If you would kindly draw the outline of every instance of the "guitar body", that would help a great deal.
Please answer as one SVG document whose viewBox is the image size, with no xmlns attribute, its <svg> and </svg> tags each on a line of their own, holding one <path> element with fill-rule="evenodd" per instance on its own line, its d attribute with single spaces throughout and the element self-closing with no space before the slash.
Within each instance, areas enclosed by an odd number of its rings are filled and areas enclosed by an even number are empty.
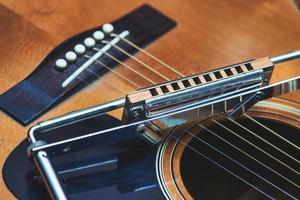
<svg viewBox="0 0 300 200">
<path fill-rule="evenodd" d="M 222 66 L 268 55 L 275 55 L 300 48 L 300 15 L 291 2 L 282 0 L 272 1 L 263 1 L 257 0 L 249 2 L 236 0 L 232 1 L 192 1 L 183 2 L 176 0 L 172 2 L 154 0 L 146 2 L 176 22 L 177 26 L 145 48 L 149 52 L 158 57 L 184 75 L 207 71 Z M 105 146 L 106 155 L 98 155 L 95 149 L 90 150 L 95 157 L 104 156 L 111 161 L 111 165 L 103 165 L 100 171 L 107 176 L 94 177 L 86 175 L 86 179 L 69 179 L 68 192 L 74 194 L 73 199 L 86 199 L 86 190 L 93 197 L 98 196 L 116 199 L 159 199 L 170 198 L 179 199 L 183 198 L 232 199 L 246 197 L 250 199 L 263 199 L 263 195 L 253 192 L 248 185 L 212 168 L 203 157 L 195 161 L 195 167 L 188 173 L 193 153 L 184 144 L 176 142 L 174 137 L 183 137 L 187 143 L 194 141 L 184 132 L 174 129 L 157 147 L 152 147 L 136 137 L 132 130 L 128 130 L 124 137 L 110 136 L 113 144 L 105 144 L 108 138 L 98 141 Z M 120 2 L 116 1 L 53 1 L 19 2 L 0 0 L 1 17 L 0 41 L 2 45 L 0 74 L 1 78 L 0 93 L 3 93 L 30 74 L 48 53 L 60 43 L 78 33 L 97 27 L 103 23 L 115 20 L 142 5 L 141 1 Z M 69 112 L 109 101 L 125 95 L 107 82 L 111 82 L 125 92 L 135 91 L 136 87 L 120 78 L 110 71 L 101 78 L 61 103 L 44 115 L 25 127 L 12 119 L 3 112 L 0 112 L 0 164 L 5 175 L 0 180 L 0 191 L 2 199 L 43 199 L 49 198 L 44 187 L 39 180 L 31 182 L 36 172 L 24 152 L 28 145 L 26 138 L 29 127 L 39 122 Z M 248 114 L 279 131 L 290 130 L 285 136 L 299 143 L 299 111 L 299 106 L 300 92 L 295 92 L 260 104 L 251 109 Z M 271 82 L 287 79 L 300 74 L 300 60 L 281 64 L 275 68 Z M 86 124 L 82 129 L 86 131 L 118 124 L 122 113 L 114 112 Z M 151 86 L 150 82 L 118 65 L 115 70 L 141 87 Z M 162 78 L 130 59 L 125 62 L 156 83 L 166 81 Z M 144 61 L 170 79 L 178 78 L 178 75 L 164 68 L 138 52 L 137 58 Z M 225 189 L 218 194 L 209 190 L 210 186 Z M 122 158 L 122 165 L 118 166 L 113 162 L 116 156 Z M 18 172 L 18 178 L 9 181 L 16 171 Z M 201 130 L 195 129 L 192 134 L 201 134 Z M 14 164 L 17 159 L 25 166 Z M 98 122 L 102 120 L 107 120 L 105 126 Z M 220 176 L 228 181 L 220 182 Z M 199 176 L 200 184 L 195 184 Z M 72 127 L 77 131 L 81 127 Z M 13 155 L 25 155 L 17 158 Z M 232 185 L 232 187 L 222 187 L 225 185 Z M 89 184 L 82 184 L 85 180 Z M 116 173 L 112 173 L 113 168 Z"/>
<path fill-rule="evenodd" d="M 144 141 L 136 137 L 135 129 L 129 128 L 124 131 L 115 131 L 108 135 L 97 139 L 97 145 L 92 147 L 86 147 L 85 151 L 72 153 L 67 156 L 63 155 L 55 158 L 57 172 L 60 176 L 65 189 L 68 193 L 70 199 L 96 199 L 100 197 L 107 199 L 211 199 L 237 199 L 241 198 L 250 199 L 265 199 L 266 196 L 258 192 L 248 185 L 214 165 L 204 156 L 211 156 L 212 150 L 203 148 L 198 140 L 204 137 L 209 144 L 218 144 L 218 138 L 209 138 L 209 132 L 199 129 L 194 122 L 191 126 L 192 133 L 188 133 L 179 128 L 174 128 L 158 146 L 150 146 Z M 30 143 L 25 139 L 10 155 L 4 165 L 4 179 L 9 190 L 19 199 L 27 200 L 32 199 L 50 199 L 46 189 L 34 165 L 26 156 L 26 150 Z M 250 110 L 248 114 L 278 133 L 299 145 L 299 114 L 292 112 L 299 110 L 300 104 L 285 99 L 273 98 L 275 99 L 258 104 Z M 120 124 L 118 120 L 106 115 L 93 118 L 65 127 L 58 129 L 49 134 L 67 138 L 69 132 L 80 133 L 72 135 L 76 137 L 85 133 L 103 129 Z M 246 118 L 239 120 L 253 131 L 264 137 L 263 133 L 268 134 L 266 138 L 276 141 L 297 157 L 297 155 L 290 146 L 285 144 L 265 129 L 255 130 L 256 124 Z M 262 181 L 253 180 L 255 184 L 259 186 L 262 191 L 274 191 L 269 194 L 276 198 L 287 198 Z M 242 169 L 224 162 L 224 158 L 219 156 L 216 161 L 222 163 L 221 166 L 226 167 L 235 173 L 246 173 Z M 227 131 L 215 125 L 199 122 L 223 137 Z M 298 196 L 299 192 L 293 186 L 279 179 L 275 179 L 275 184 L 281 185 L 285 183 L 292 194 Z M 229 141 L 242 146 L 247 146 L 246 142 L 232 136 Z M 235 159 L 239 162 L 245 162 L 246 155 L 240 155 Z M 222 151 L 231 151 L 231 156 L 235 152 L 224 144 Z M 252 165 L 256 168 L 264 170 L 262 166 L 252 160 Z M 253 153 L 253 148 L 247 147 L 245 151 Z M 266 158 L 265 164 L 271 163 L 270 159 Z M 79 170 L 83 164 L 89 167 Z M 293 176 L 285 168 L 284 173 Z M 280 169 L 280 164 L 275 163 L 275 167 Z M 277 151 L 268 151 L 271 155 Z M 227 119 L 223 124 L 229 124 Z M 259 151 L 258 156 L 263 156 Z M 104 122 L 99 125 L 99 121 Z M 231 124 L 231 129 L 235 126 Z"/>
<path fill-rule="evenodd" d="M 200 127 L 197 123 L 191 125 L 189 131 L 184 131 L 180 128 L 174 129 L 166 138 L 159 148 L 157 156 L 157 173 L 161 188 L 165 195 L 169 199 L 268 199 L 264 192 L 273 198 L 278 199 L 291 198 L 285 196 L 261 180 L 256 180 L 253 176 L 251 177 L 248 169 L 262 170 L 262 177 L 271 178 L 272 184 L 280 186 L 286 184 L 285 190 L 297 197 L 300 193 L 292 184 L 288 183 L 272 174 L 267 173 L 268 170 L 281 169 L 280 163 L 272 163 L 266 154 L 265 148 L 255 148 L 255 140 L 244 140 L 231 133 L 238 128 L 236 124 L 232 124 L 229 120 L 223 120 L 222 125 L 229 128 L 228 130 L 216 123 L 199 122 L 204 127 Z M 283 99 L 276 98 L 271 101 L 264 102 L 262 106 L 258 104 L 247 113 L 261 123 L 287 139 L 294 141 L 299 146 L 299 135 L 300 119 L 299 114 L 292 111 L 299 111 L 299 104 Z M 249 130 L 257 134 L 261 137 L 273 142 L 286 150 L 297 158 L 298 156 L 294 149 L 277 138 L 271 132 L 264 128 L 257 129 L 257 124 L 248 118 L 244 117 L 237 121 Z M 280 171 L 288 177 L 294 176 L 288 169 Z M 276 155 L 277 151 L 271 148 L 267 148 L 270 155 Z M 240 129 L 237 133 L 245 139 L 245 130 Z M 228 159 L 224 158 L 228 155 L 237 162 L 228 163 Z M 248 185 L 252 184 L 262 192 L 259 192 Z M 221 138 L 226 139 L 227 143 L 223 142 Z M 245 171 L 249 172 L 248 176 L 245 176 Z M 208 145 L 216 149 L 207 148 Z M 250 155 L 255 155 L 256 160 Z M 253 181 L 245 183 L 245 180 Z M 251 141 L 252 146 L 247 142 Z"/>
<path fill-rule="evenodd" d="M 116 131 L 97 140 L 98 145 L 91 148 L 87 147 L 84 152 L 78 152 L 74 153 L 69 156 L 59 156 L 56 160 L 58 173 L 63 176 L 65 188 L 71 199 L 96 199 L 101 196 L 104 199 L 165 199 L 157 183 L 155 165 L 157 148 L 154 148 L 136 137 L 135 131 L 131 128 L 121 132 Z M 29 144 L 28 140 L 24 140 L 10 155 L 4 166 L 4 179 L 11 192 L 19 199 L 29 200 L 34 199 L 50 199 L 45 187 L 41 182 L 41 178 L 37 172 L 33 163 L 29 161 L 26 155 L 26 150 Z M 58 134 L 63 138 L 68 136 L 67 132 L 75 132 L 80 133 L 93 131 L 121 124 L 117 119 L 104 115 L 81 122 L 79 124 L 70 126 L 53 131 L 52 134 Z M 83 165 L 90 166 L 86 169 L 79 170 L 81 175 L 80 177 L 74 176 Z M 83 129 L 85 126 L 84 131 L 78 132 L 78 129 Z M 68 172 L 70 166 L 73 170 Z M 99 125 L 99 121 L 104 122 Z M 16 161 L 20 165 L 15 165 Z M 80 136 L 75 134 L 72 136 Z M 78 162 L 79 157 L 81 161 Z"/>
</svg>

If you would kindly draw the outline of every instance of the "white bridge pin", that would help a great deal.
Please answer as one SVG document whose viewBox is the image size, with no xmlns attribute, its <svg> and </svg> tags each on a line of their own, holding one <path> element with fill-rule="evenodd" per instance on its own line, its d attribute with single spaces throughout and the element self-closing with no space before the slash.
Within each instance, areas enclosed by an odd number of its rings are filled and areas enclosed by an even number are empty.
<svg viewBox="0 0 300 200">
<path fill-rule="evenodd" d="M 68 51 L 65 55 L 66 60 L 70 62 L 74 62 L 76 60 L 77 56 L 73 51 Z"/>
<path fill-rule="evenodd" d="M 63 70 L 67 67 L 67 63 L 65 59 L 58 59 L 55 64 L 57 69 L 59 70 Z"/>
<path fill-rule="evenodd" d="M 85 53 L 86 49 L 84 45 L 80 44 L 76 44 L 78 45 L 75 45 L 74 50 L 77 54 L 81 55 Z"/>
<path fill-rule="evenodd" d="M 85 46 L 88 48 L 90 48 L 94 46 L 96 42 L 95 41 L 93 38 L 89 37 L 85 39 L 84 42 Z"/>
<path fill-rule="evenodd" d="M 113 32 L 114 28 L 112 24 L 107 23 L 103 25 L 102 30 L 105 31 L 103 32 L 108 34 L 112 32 Z"/>
<path fill-rule="evenodd" d="M 102 38 L 103 40 L 105 36 L 103 32 L 101 31 L 95 31 L 93 34 L 93 38 L 98 41 L 102 40 Z"/>
<path fill-rule="evenodd" d="M 106 52 L 113 47 L 111 46 L 114 45 L 118 43 L 122 38 L 124 38 L 129 35 L 129 31 L 125 30 L 116 36 L 118 36 L 119 37 L 114 37 L 110 42 L 110 44 L 108 44 L 104 45 L 101 49 L 94 48 L 95 51 L 95 49 L 98 51 L 87 60 L 76 70 L 63 82 L 61 86 L 64 87 L 68 86 L 73 80 L 83 72 L 90 66 Z M 91 38 L 94 42 L 95 42 L 95 40 Z"/>
</svg>

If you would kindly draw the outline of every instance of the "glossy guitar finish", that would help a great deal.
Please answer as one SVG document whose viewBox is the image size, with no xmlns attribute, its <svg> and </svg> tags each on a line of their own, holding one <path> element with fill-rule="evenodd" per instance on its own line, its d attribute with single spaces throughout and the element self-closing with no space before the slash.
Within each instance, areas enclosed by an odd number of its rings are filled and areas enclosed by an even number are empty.
<svg viewBox="0 0 300 200">
<path fill-rule="evenodd" d="M 22 124 L 26 125 L 51 108 L 55 105 L 67 98 L 103 75 L 109 71 L 102 64 L 114 68 L 118 63 L 108 57 L 100 56 L 97 61 L 92 63 L 72 81 L 68 85 L 63 86 L 66 80 L 76 71 L 89 60 L 81 54 L 92 56 L 97 52 L 92 48 L 102 48 L 106 45 L 98 41 L 93 37 L 94 31 L 102 30 L 102 26 L 81 33 L 67 40 L 54 49 L 27 78 L 0 96 L 0 108 L 9 115 Z M 124 31 L 129 31 L 129 39 L 136 44 L 140 46 L 145 46 L 170 29 L 175 26 L 175 22 L 160 13 L 147 5 L 145 5 L 112 23 L 114 27 L 114 33 L 120 34 Z M 91 47 L 86 45 L 85 49 L 82 54 L 78 53 L 74 60 L 69 61 L 65 58 L 68 52 L 74 53 L 75 45 L 86 43 L 88 38 L 97 43 Z M 109 50 L 110 54 L 123 61 L 128 57 L 120 52 Z M 137 50 L 119 41 L 119 45 L 132 55 Z M 67 63 L 63 69 L 58 68 L 56 63 L 61 60 Z M 108 36 L 102 36 L 107 40 L 113 40 Z"/>
<path fill-rule="evenodd" d="M 170 199 L 237 199 L 241 198 L 250 199 L 267 199 L 271 198 L 280 199 L 290 199 L 297 198 L 300 194 L 300 190 L 292 183 L 298 183 L 295 174 L 267 156 L 263 151 L 282 158 L 276 150 L 262 143 L 258 143 L 253 137 L 246 136 L 247 132 L 228 120 L 228 119 L 219 120 L 222 126 L 212 120 L 206 120 L 203 122 L 197 123 L 187 126 L 184 130 L 180 127 L 174 129 L 160 146 L 157 157 L 157 173 L 159 182 L 166 197 Z M 299 132 L 300 125 L 299 104 L 275 97 L 273 100 L 266 101 L 258 104 L 247 113 L 256 119 L 262 124 L 299 146 L 300 137 Z M 266 129 L 262 127 L 247 117 L 241 117 L 237 122 L 256 134 L 278 146 L 297 158 L 298 158 L 297 151 L 288 144 Z M 280 177 L 282 174 L 295 182 L 287 182 Z M 240 137 L 238 137 L 231 132 L 237 130 Z M 274 185 L 280 186 L 284 191 L 277 190 Z M 248 142 L 263 150 L 259 152 L 255 146 L 249 145 Z M 286 164 L 292 164 L 291 160 L 285 159 Z M 274 171 L 282 173 L 280 175 L 273 173 Z M 235 162 L 226 157 L 233 158 Z M 262 176 L 257 179 L 257 174 Z M 266 180 L 271 180 L 268 184 Z M 288 195 L 283 192 L 287 191 Z"/>
<path fill-rule="evenodd" d="M 190 142 L 193 149 L 197 147 L 194 136 L 200 131 L 197 137 L 205 138 L 209 137 L 209 133 L 202 130 L 194 124 L 189 135 L 179 127 L 171 131 L 164 141 L 157 146 L 150 146 L 138 137 L 133 128 L 129 128 L 122 131 L 116 131 L 97 138 L 95 147 L 90 141 L 86 146 L 84 151 L 74 151 L 69 154 L 52 156 L 51 159 L 54 166 L 69 199 L 96 199 L 100 196 L 106 199 L 199 199 L 232 199 L 238 196 L 243 196 L 248 199 L 263 199 L 267 197 L 258 192 L 242 181 L 221 170 L 204 157 L 199 155 L 186 146 Z M 25 154 L 30 143 L 25 139 L 11 154 L 5 164 L 3 173 L 5 182 L 12 193 L 19 199 L 25 200 L 34 199 L 50 199 L 47 192 L 37 171 Z M 298 113 L 293 111 L 299 111 L 300 105 L 280 98 L 259 103 L 247 113 L 274 131 L 275 130 L 283 136 L 299 145 L 299 139 L 300 117 Z M 92 118 L 59 128 L 48 131 L 47 138 L 41 138 L 49 141 L 79 136 L 87 133 L 112 127 L 120 124 L 117 119 L 104 115 Z M 287 197 L 259 179 L 254 179 L 255 186 L 267 191 L 275 191 L 268 194 L 276 198 L 287 198 Z M 257 125 L 246 118 L 237 121 L 247 125 L 249 129 L 263 136 L 266 130 L 257 132 Z M 200 122 L 210 129 L 216 131 L 222 138 L 225 134 L 224 129 L 206 123 Z M 274 136 L 269 135 L 268 140 L 273 141 L 279 141 L 280 146 L 286 149 L 293 149 Z M 292 185 L 285 183 L 294 196 L 299 194 Z M 200 148 L 204 156 L 211 155 L 213 150 Z M 233 173 L 243 173 L 243 170 L 230 166 L 230 170 L 234 169 Z M 206 142 L 219 144 L 216 138 L 212 138 Z M 276 184 L 283 184 L 276 175 L 270 174 L 277 179 Z M 255 169 L 263 168 L 253 161 Z M 253 149 L 248 147 L 247 152 L 253 155 Z M 222 157 L 212 157 L 218 158 L 217 162 L 224 162 Z M 235 138 L 230 139 L 234 142 L 243 143 Z M 221 143 L 226 150 L 226 143 Z M 216 193 L 214 188 L 217 188 L 220 192 Z M 240 154 L 239 159 L 245 159 Z M 227 119 L 226 125 L 230 124 Z M 229 149 L 232 155 L 233 150 Z"/>
<path fill-rule="evenodd" d="M 119 131 L 103 137 L 96 141 L 99 144 L 90 148 L 87 146 L 83 153 L 75 152 L 67 156 L 59 156 L 54 159 L 56 163 L 55 167 L 59 172 L 63 181 L 64 188 L 68 193 L 70 199 L 96 199 L 100 196 L 105 199 L 164 199 L 156 180 L 155 171 L 155 165 L 156 149 L 136 137 L 136 132 L 132 128 L 125 131 Z M 4 179 L 8 187 L 15 196 L 19 199 L 25 200 L 38 199 L 50 199 L 46 189 L 41 182 L 42 181 L 32 162 L 26 158 L 26 150 L 29 144 L 28 140 L 24 140 L 9 157 L 4 167 Z M 54 130 L 50 134 L 47 139 L 51 138 L 56 141 L 58 134 L 61 139 L 69 137 L 71 132 L 73 136 L 83 135 L 86 133 L 119 125 L 119 121 L 111 117 L 105 115 L 86 120 L 76 124 Z M 14 164 L 19 162 L 19 165 Z M 20 186 L 15 187 L 16 184 Z"/>
<path fill-rule="evenodd" d="M 186 75 L 211 69 L 207 66 L 219 66 L 253 58 L 257 58 L 269 55 L 275 55 L 299 48 L 299 15 L 288 1 L 278 1 L 274 2 L 262 1 L 253 1 L 249 2 L 239 1 L 208 1 L 204 2 L 194 1 L 187 2 L 175 1 L 171 4 L 153 0 L 148 3 L 178 22 L 178 27 L 147 49 L 149 51 L 162 59 Z M 0 88 L 2 93 L 27 76 L 49 51 L 62 41 L 80 32 L 118 18 L 142 4 L 138 1 L 132 1 L 121 5 L 117 0 L 104 3 L 100 1 L 81 2 L 68 1 L 70 2 L 51 1 L 51 5 L 45 6 L 45 2 L 29 2 L 22 4 L 12 1 L 2 1 L 1 9 L 5 15 L 2 19 L 7 28 L 1 30 L 1 41 L 4 47 L 1 60 L 3 64 L 0 69 L 4 80 Z M 120 93 L 116 93 L 113 87 L 100 80 L 92 86 L 71 98 L 42 117 L 43 120 L 71 111 L 124 96 Z M 26 135 L 28 129 L 21 126 L 4 114 L 1 114 L 0 121 L 2 125 L 0 131 L 2 142 L 1 161 L 3 164 L 5 158 Z M 281 76 L 273 77 L 273 81 L 290 77 L 299 74 L 299 62 L 285 63 L 277 70 Z M 128 92 L 137 89 L 110 73 L 109 72 L 105 77 L 111 80 L 120 87 Z M 146 81 L 119 66 L 118 71 L 143 86 L 150 86 Z M 176 78 L 176 75 L 149 61 L 152 66 L 171 78 Z M 4 199 L 14 199 L 2 182 L 0 191 Z M 164 80 L 147 71 L 147 76 L 158 83 Z M 144 69 L 131 61 L 126 62 L 145 74 Z M 299 101 L 299 93 L 284 96 Z M 137 58 L 148 59 L 144 56 L 139 54 Z M 29 52 L 27 48 L 39 50 Z M 119 117 L 119 112 L 113 114 Z M 76 20 L 73 19 L 76 12 Z M 60 16 L 59 21 L 56 16 Z M 20 40 L 15 40 L 16 36 Z M 68 25 L 72 22 L 72 26 Z"/>
</svg>

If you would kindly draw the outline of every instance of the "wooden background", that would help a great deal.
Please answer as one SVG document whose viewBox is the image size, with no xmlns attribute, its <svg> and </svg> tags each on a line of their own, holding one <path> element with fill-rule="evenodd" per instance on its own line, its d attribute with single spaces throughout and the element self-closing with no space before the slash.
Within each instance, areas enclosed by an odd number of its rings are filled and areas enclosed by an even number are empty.
<svg viewBox="0 0 300 200">
<path fill-rule="evenodd" d="M 186 75 L 207 70 L 217 66 L 221 66 L 234 63 L 252 58 L 258 58 L 270 55 L 275 55 L 293 50 L 300 49 L 300 16 L 294 4 L 287 0 L 225 0 L 221 1 L 217 0 L 202 1 L 198 0 L 149 0 L 148 3 L 177 21 L 179 25 L 169 33 L 149 46 L 146 49 Z M 114 0 L 104 1 L 84 0 L 53 0 L 49 1 L 35 0 L 0 0 L 0 94 L 4 92 L 28 75 L 50 50 L 69 37 L 77 33 L 115 19 L 129 12 L 145 2 L 138 0 L 122 1 Z M 93 84 L 55 108 L 27 127 L 22 126 L 0 111 L 0 164 L 1 168 L 9 152 L 13 150 L 15 146 L 25 138 L 29 127 L 37 122 L 74 110 L 104 102 L 110 99 L 124 96 L 108 84 L 102 81 L 98 81 Z M 274 76 L 273 81 L 294 76 L 300 74 L 300 61 L 284 64 L 276 69 L 278 76 Z M 109 73 L 105 78 L 111 80 L 124 90 L 131 91 L 136 89 Z M 0 177 L 0 199 L 15 199 L 9 192 Z M 120 66 L 118 71 L 136 82 L 143 82 Z M 165 71 L 159 66 L 152 63 L 152 66 L 171 78 L 177 77 Z M 157 75 L 146 74 L 158 83 L 162 81 Z M 134 62 L 128 61 L 127 63 L 141 70 Z M 299 101 L 299 91 L 293 100 Z M 147 59 L 142 55 L 138 54 L 139 59 Z"/>
</svg>

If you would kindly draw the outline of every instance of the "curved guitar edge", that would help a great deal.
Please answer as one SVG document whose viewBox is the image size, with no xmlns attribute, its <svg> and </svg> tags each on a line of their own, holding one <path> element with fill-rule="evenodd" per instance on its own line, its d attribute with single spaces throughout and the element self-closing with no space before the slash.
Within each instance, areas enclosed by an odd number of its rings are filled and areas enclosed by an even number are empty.
<svg viewBox="0 0 300 200">
<path fill-rule="evenodd" d="M 74 199 L 78 200 L 85 199 L 98 199 L 100 195 L 104 199 L 165 199 L 159 187 L 156 179 L 155 166 L 156 148 L 147 145 L 144 141 L 137 138 L 133 130 L 129 128 L 122 133 L 122 139 L 116 132 L 115 135 L 111 134 L 109 139 L 105 138 L 106 143 L 90 149 L 85 152 L 76 152 L 68 157 L 64 156 L 56 158 L 52 158 L 54 167 L 59 175 L 65 191 L 68 195 L 68 199 Z M 25 140 L 17 146 L 7 159 L 4 165 L 2 173 L 5 183 L 11 192 L 19 199 L 25 200 L 44 199 L 50 199 L 47 191 L 34 165 L 27 156 L 26 151 L 29 145 L 29 141 Z M 102 129 L 119 124 L 121 122 L 107 115 L 103 115 L 85 121 L 67 128 L 69 133 L 78 130 L 76 134 L 81 136 L 80 126 L 85 125 L 91 131 L 97 128 Z M 89 170 L 94 172 L 91 174 L 83 170 L 78 172 L 72 172 L 72 169 L 80 169 L 83 166 L 90 166 Z M 61 128 L 59 133 L 66 132 L 66 128 Z M 82 157 L 86 158 L 79 161 L 77 159 Z M 51 137 L 56 137 L 55 133 L 53 133 Z M 114 140 L 114 143 L 109 142 Z"/>
<path fill-rule="evenodd" d="M 23 125 L 27 125 L 35 119 L 46 112 L 59 103 L 77 92 L 100 77 L 108 71 L 105 68 L 95 63 L 89 66 L 89 71 L 82 73 L 68 85 L 62 88 L 62 83 L 81 66 L 88 60 L 82 56 L 77 56 L 76 62 L 68 63 L 67 68 L 62 71 L 56 70 L 55 65 L 57 59 L 64 58 L 66 53 L 73 50 L 75 45 L 83 42 L 85 38 L 92 37 L 94 31 L 101 29 L 101 25 L 99 27 L 85 31 L 65 41 L 52 50 L 47 56 L 30 75 L 4 93 L 0 95 L 0 106 L 1 110 Z M 130 33 L 127 38 L 140 47 L 144 47 L 158 38 L 175 26 L 176 22 L 161 13 L 150 6 L 145 4 L 128 14 L 113 22 L 114 32 L 118 34 L 127 29 Z M 114 68 L 118 63 L 110 58 L 101 56 L 99 60 L 106 65 Z M 124 48 L 128 53 L 133 54 L 137 52 L 135 48 L 120 41 L 120 47 Z M 117 51 L 109 50 L 112 55 L 123 61 L 129 57 Z M 105 45 L 98 41 L 95 45 L 96 48 L 101 48 Z M 87 49 L 86 54 L 90 55 L 96 52 L 91 49 Z M 107 34 L 104 39 L 112 39 Z"/>
</svg>

